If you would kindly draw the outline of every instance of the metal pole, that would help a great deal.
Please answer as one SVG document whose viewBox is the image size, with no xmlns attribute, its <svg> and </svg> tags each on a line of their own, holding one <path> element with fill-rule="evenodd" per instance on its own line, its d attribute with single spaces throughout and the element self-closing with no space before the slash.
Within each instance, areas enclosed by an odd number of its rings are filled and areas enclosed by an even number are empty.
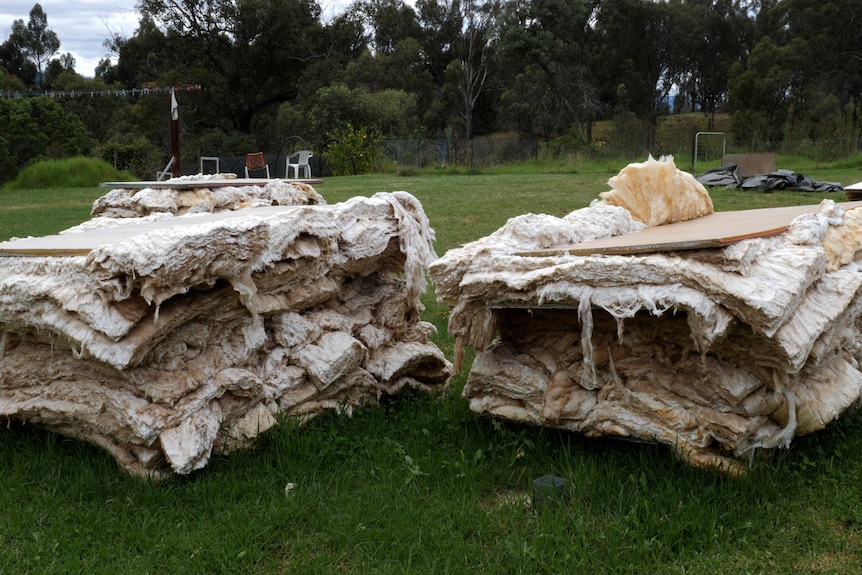
<svg viewBox="0 0 862 575">
<path fill-rule="evenodd" d="M 697 171 L 698 142 L 700 135 L 718 135 L 722 136 L 722 158 L 726 153 L 726 133 L 722 132 L 697 132 L 695 136 L 695 141 L 694 145 L 692 166 L 693 172 Z"/>
<path fill-rule="evenodd" d="M 180 154 L 179 141 L 178 114 L 178 106 L 175 95 L 174 88 L 171 91 L 171 146 L 173 162 L 172 169 L 172 177 L 177 177 L 181 176 Z"/>
</svg>

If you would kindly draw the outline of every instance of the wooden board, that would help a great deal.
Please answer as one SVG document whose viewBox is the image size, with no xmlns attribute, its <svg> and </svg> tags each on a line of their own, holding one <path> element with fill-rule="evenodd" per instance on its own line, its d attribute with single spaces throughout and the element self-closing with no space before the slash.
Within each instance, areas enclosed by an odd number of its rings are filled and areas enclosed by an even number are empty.
<svg viewBox="0 0 862 575">
<path fill-rule="evenodd" d="M 849 200 L 853 201 L 862 199 L 862 181 L 854 184 L 847 186 L 843 188 L 845 194 L 848 199 Z"/>
<path fill-rule="evenodd" d="M 102 182 L 99 187 L 134 189 L 150 188 L 155 189 L 176 189 L 181 190 L 203 188 L 210 188 L 234 186 L 263 186 L 278 179 L 254 178 L 242 178 L 226 179 L 188 180 L 141 181 L 133 182 Z M 281 179 L 281 181 L 311 184 L 323 183 L 323 179 Z"/>
<path fill-rule="evenodd" d="M 125 220 L 129 223 L 117 227 L 96 229 L 74 233 L 17 239 L 0 242 L 0 257 L 11 257 L 30 256 L 34 257 L 53 256 L 76 256 L 87 255 L 95 248 L 124 240 L 130 237 L 176 226 L 187 226 L 252 215 L 264 217 L 286 212 L 304 206 L 269 206 L 263 207 L 179 217 L 164 220 L 140 222 L 133 218 Z"/>
<path fill-rule="evenodd" d="M 564 254 L 579 255 L 608 254 L 624 255 L 644 253 L 721 247 L 733 242 L 756 237 L 763 237 L 783 233 L 797 216 L 807 213 L 816 213 L 820 209 L 819 205 L 809 205 L 724 212 L 717 212 L 696 219 L 653 227 L 637 232 L 565 246 L 521 252 L 517 255 L 544 257 Z M 862 201 L 837 203 L 847 209 L 862 207 Z"/>
<path fill-rule="evenodd" d="M 757 175 L 765 174 L 776 171 L 776 154 L 773 152 L 765 153 L 729 154 L 723 156 L 721 162 L 721 166 L 737 165 L 738 171 L 738 175 L 743 178 L 748 178 Z"/>
</svg>

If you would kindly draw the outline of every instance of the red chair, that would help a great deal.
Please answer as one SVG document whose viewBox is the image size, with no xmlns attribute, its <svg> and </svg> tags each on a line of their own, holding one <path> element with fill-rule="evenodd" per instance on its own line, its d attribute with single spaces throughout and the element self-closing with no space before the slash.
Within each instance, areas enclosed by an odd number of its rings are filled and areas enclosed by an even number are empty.
<svg viewBox="0 0 862 575">
<path fill-rule="evenodd" d="M 246 159 L 245 174 L 246 178 L 249 178 L 249 170 L 266 170 L 266 178 L 269 179 L 270 177 L 269 169 L 263 152 L 259 152 L 255 153 L 248 153 Z"/>
</svg>

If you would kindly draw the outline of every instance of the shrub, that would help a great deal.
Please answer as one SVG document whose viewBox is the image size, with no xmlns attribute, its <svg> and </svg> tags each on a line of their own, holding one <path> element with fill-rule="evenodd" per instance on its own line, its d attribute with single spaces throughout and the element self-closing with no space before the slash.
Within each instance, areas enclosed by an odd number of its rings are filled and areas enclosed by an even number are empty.
<svg viewBox="0 0 862 575">
<path fill-rule="evenodd" d="M 88 154 L 92 148 L 93 140 L 78 117 L 73 114 L 66 114 L 58 103 L 47 97 L 33 97 L 20 99 L 0 98 L 0 185 L 6 180 L 14 178 L 18 171 L 33 161 L 48 158 L 60 158 Z"/>
<path fill-rule="evenodd" d="M 30 189 L 96 187 L 102 182 L 109 181 L 130 181 L 135 179 L 133 175 L 115 169 L 107 163 L 99 159 L 82 157 L 76 157 L 59 160 L 43 160 L 32 164 L 20 172 L 17 177 L 6 185 L 3 189 Z"/>
<path fill-rule="evenodd" d="M 139 137 L 133 141 L 124 143 L 114 141 L 108 142 L 98 148 L 96 156 L 117 170 L 130 172 L 143 179 L 152 179 L 154 172 L 164 167 L 163 154 L 145 138 Z"/>
<path fill-rule="evenodd" d="M 327 133 L 329 144 L 322 154 L 334 176 L 363 174 L 371 171 L 374 161 L 375 146 L 383 139 L 381 135 L 364 127 L 357 129 L 353 128 L 352 124 L 347 123 L 346 128 L 342 130 L 336 130 Z"/>
</svg>

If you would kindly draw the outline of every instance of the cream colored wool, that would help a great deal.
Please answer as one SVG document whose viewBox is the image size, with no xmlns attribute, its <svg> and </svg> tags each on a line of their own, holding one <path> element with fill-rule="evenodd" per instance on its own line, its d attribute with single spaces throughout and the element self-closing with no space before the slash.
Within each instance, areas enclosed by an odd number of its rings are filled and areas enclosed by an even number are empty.
<svg viewBox="0 0 862 575">
<path fill-rule="evenodd" d="M 272 180 L 264 186 L 232 186 L 208 188 L 204 187 L 188 189 L 146 188 L 140 189 L 116 188 L 95 201 L 91 213 L 92 217 L 125 218 L 134 218 L 162 213 L 176 215 L 278 205 L 319 205 L 327 203 L 310 184 L 299 182 L 288 182 L 281 180 Z M 198 175 L 171 179 L 177 182 L 194 180 L 223 179 L 220 174 L 212 177 Z"/>
<path fill-rule="evenodd" d="M 771 238 L 751 239 L 717 249 L 626 255 L 555 255 L 530 258 L 519 253 L 598 238 L 601 232 L 581 234 L 583 229 L 606 230 L 609 236 L 636 230 L 638 221 L 653 225 L 710 212 L 712 204 L 696 190 L 693 196 L 679 193 L 678 182 L 687 178 L 668 177 L 672 164 L 653 160 L 623 171 L 613 183 L 625 182 L 626 193 L 603 194 L 605 200 L 561 218 L 531 215 L 513 219 L 497 232 L 445 254 L 428 269 L 440 299 L 452 305 L 448 329 L 460 344 L 479 349 L 463 393 L 474 412 L 531 424 L 570 429 L 591 436 L 611 435 L 665 443 L 693 465 L 721 468 L 730 473 L 741 472 L 755 451 L 787 446 L 795 435 L 817 431 L 860 401 L 862 385 L 860 333 L 862 306 L 862 268 L 858 260 L 862 209 L 847 211 L 827 199 L 816 213 L 796 218 L 786 233 Z M 610 198 L 632 207 L 636 213 L 607 205 Z M 676 182 L 656 191 L 652 187 L 658 182 Z"/>
<path fill-rule="evenodd" d="M 230 216 L 200 224 L 190 217 L 141 217 L 120 222 L 101 216 L 67 233 L 81 233 L 101 227 L 126 226 L 131 233 L 122 240 L 97 247 L 85 257 L 0 257 L 0 416 L 29 422 L 93 442 L 108 450 L 125 470 L 140 475 L 186 474 L 205 466 L 213 450 L 224 451 L 245 445 L 285 416 L 308 418 L 329 409 L 346 412 L 407 387 L 427 390 L 447 384 L 451 365 L 430 339 L 435 327 L 420 320 L 425 268 L 436 256 L 433 249 L 434 234 L 418 201 L 406 192 L 393 192 L 331 205 L 316 204 L 243 209 Z M 273 190 L 245 189 L 240 195 L 273 197 Z M 145 226 L 145 232 L 133 234 L 135 225 Z"/>
</svg>

